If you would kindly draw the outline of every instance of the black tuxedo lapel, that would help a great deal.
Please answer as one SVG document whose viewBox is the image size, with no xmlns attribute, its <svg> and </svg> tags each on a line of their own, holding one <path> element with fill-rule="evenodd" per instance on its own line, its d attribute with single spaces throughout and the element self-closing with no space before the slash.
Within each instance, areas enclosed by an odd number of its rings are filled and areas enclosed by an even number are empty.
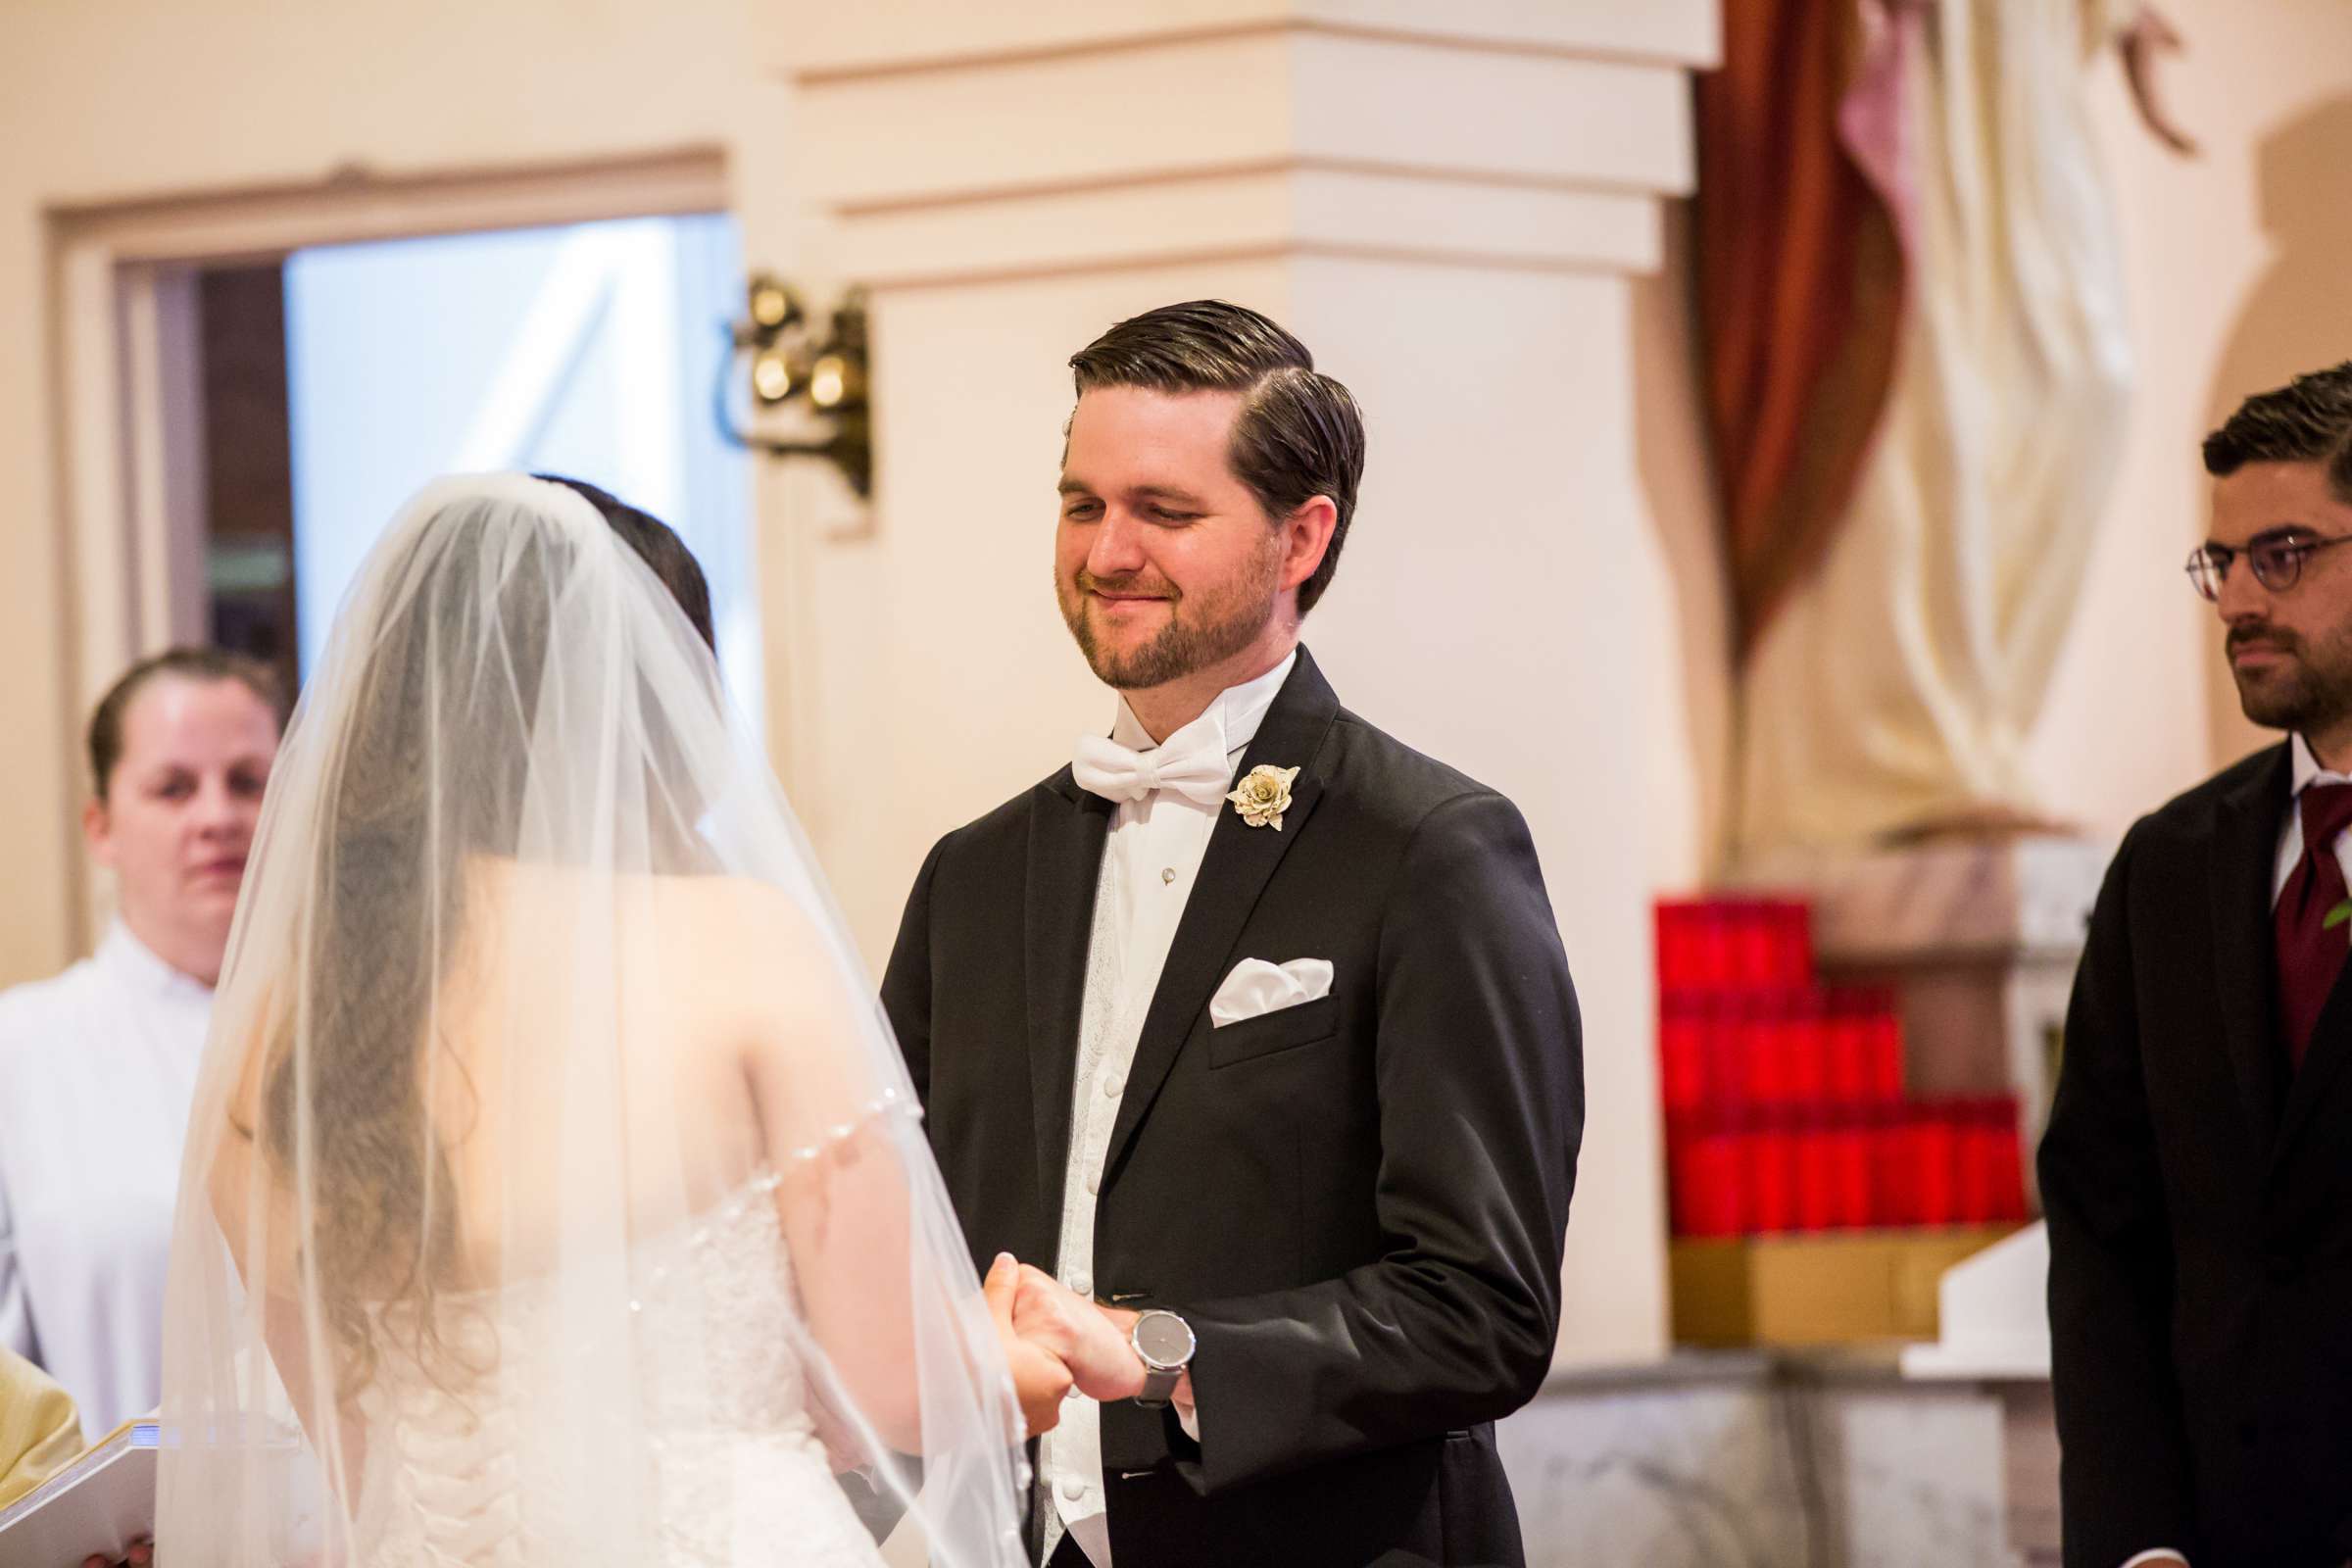
<svg viewBox="0 0 2352 1568">
<path fill-rule="evenodd" d="M 1110 803 L 1079 788 L 1066 766 L 1035 800 L 1031 820 L 1026 881 L 1025 949 L 1030 1068 L 1041 1192 L 1047 1213 L 1057 1217 L 1061 1209 L 1072 1110 L 1072 1095 L 1089 946 L 1101 864 L 1112 812 Z"/>
<path fill-rule="evenodd" d="M 1325 785 L 1316 763 L 1340 705 L 1304 647 L 1241 762 L 1241 775 L 1259 765 L 1300 768 L 1281 829 L 1250 827 L 1235 810 L 1223 807 L 1174 938 L 1139 1040 L 1105 1155 L 1103 1178 L 1107 1184 L 1195 1023 L 1226 974 L 1245 922 L 1291 845 L 1296 842 Z"/>
<path fill-rule="evenodd" d="M 2281 746 L 2275 760 L 2220 802 L 2213 847 L 2212 916 L 2216 974 L 2229 1053 L 2256 1149 L 2271 1152 L 2279 1127 L 2280 1102 L 2285 1075 L 2284 1047 L 2278 1029 L 2272 933 L 2272 889 L 2280 824 L 2289 783 L 2288 752 Z"/>
</svg>

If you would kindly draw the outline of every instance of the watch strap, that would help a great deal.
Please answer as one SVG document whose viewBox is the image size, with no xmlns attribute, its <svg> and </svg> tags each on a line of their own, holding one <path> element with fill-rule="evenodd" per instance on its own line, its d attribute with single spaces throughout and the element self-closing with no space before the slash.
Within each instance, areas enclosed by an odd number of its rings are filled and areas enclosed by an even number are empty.
<svg viewBox="0 0 2352 1568">
<path fill-rule="evenodd" d="M 1158 1369 L 1147 1367 L 1143 1389 L 1134 1396 L 1134 1403 L 1145 1408 L 1161 1408 L 1168 1405 L 1183 1375 L 1182 1368 Z"/>
</svg>

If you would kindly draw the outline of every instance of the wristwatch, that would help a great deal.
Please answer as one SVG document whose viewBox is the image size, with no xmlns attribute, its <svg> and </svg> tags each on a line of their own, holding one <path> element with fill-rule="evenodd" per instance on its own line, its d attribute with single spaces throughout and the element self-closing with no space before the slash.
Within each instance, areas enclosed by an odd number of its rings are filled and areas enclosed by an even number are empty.
<svg viewBox="0 0 2352 1568">
<path fill-rule="evenodd" d="M 1131 1345 L 1146 1368 L 1145 1385 L 1133 1401 L 1144 1408 L 1165 1408 L 1196 1351 L 1197 1340 L 1187 1321 L 1175 1313 L 1160 1308 L 1142 1312 L 1131 1331 Z"/>
</svg>

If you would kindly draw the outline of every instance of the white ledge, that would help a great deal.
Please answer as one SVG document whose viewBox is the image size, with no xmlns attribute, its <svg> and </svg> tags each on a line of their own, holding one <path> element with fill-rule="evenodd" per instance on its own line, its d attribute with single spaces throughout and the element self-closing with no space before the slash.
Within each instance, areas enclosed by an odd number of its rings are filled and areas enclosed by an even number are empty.
<svg viewBox="0 0 2352 1568">
<path fill-rule="evenodd" d="M 798 108 L 808 189 L 824 206 L 846 212 L 1032 190 L 1099 186 L 1195 172 L 1307 161 L 1512 184 L 1681 194 L 1691 188 L 1692 146 L 1687 74 L 1680 68 L 1558 57 L 1473 55 L 1417 45 L 1283 31 L 1151 45 L 1140 57 L 1061 57 L 979 70 L 804 83 Z"/>
<path fill-rule="evenodd" d="M 1107 52 L 1178 40 L 1235 36 L 1277 29 L 1408 41 L 1455 48 L 1635 61 L 1703 69 L 1720 62 L 1720 36 L 1715 0 L 1032 0 L 1020 6 L 974 6 L 967 0 L 891 0 L 890 4 L 780 6 L 767 10 L 759 47 L 769 68 L 800 82 L 894 73 L 962 69 L 1047 57 Z"/>
</svg>

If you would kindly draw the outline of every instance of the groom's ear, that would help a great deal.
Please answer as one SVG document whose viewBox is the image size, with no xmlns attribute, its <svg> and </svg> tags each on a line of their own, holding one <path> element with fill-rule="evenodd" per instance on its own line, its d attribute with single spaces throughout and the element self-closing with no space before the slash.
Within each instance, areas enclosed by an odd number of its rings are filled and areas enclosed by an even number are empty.
<svg viewBox="0 0 2352 1568">
<path fill-rule="evenodd" d="M 1318 494 L 1307 500 L 1275 524 L 1284 539 L 1285 552 L 1277 585 L 1284 590 L 1295 590 L 1316 573 L 1326 557 L 1337 526 L 1337 507 L 1330 497 Z"/>
</svg>

